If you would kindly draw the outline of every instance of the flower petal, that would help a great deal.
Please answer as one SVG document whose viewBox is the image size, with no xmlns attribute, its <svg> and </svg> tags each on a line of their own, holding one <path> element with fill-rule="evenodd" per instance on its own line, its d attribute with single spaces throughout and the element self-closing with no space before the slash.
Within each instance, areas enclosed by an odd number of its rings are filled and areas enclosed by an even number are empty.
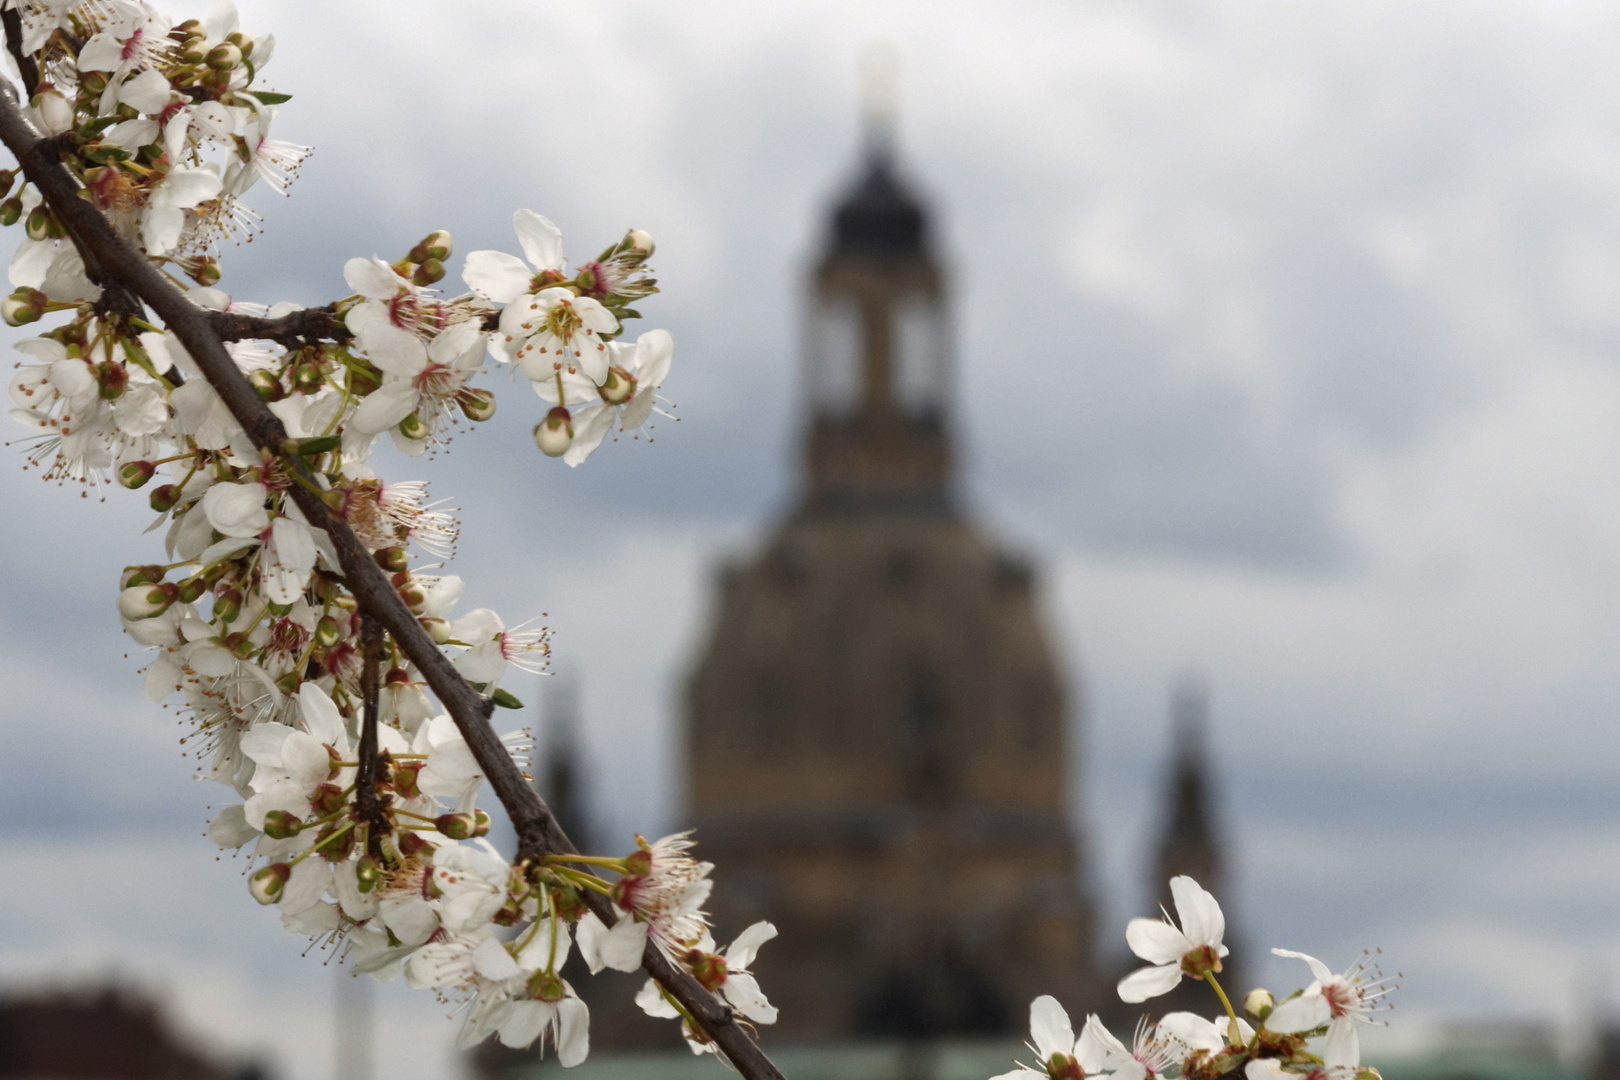
<svg viewBox="0 0 1620 1080">
<path fill-rule="evenodd" d="M 530 210 L 520 209 L 513 214 L 513 225 L 526 257 L 536 270 L 562 270 L 564 266 L 564 253 L 562 233 L 550 220 Z"/>
<path fill-rule="evenodd" d="M 1283 1034 L 1292 1034 L 1313 1029 L 1328 1021 L 1332 1012 L 1329 1003 L 1320 992 L 1306 994 L 1278 1003 L 1265 1020 L 1265 1028 Z"/>
<path fill-rule="evenodd" d="M 1043 1062 L 1049 1059 L 1054 1053 L 1073 1054 L 1076 1041 L 1068 1015 L 1060 1003 L 1051 995 L 1042 995 L 1033 1000 L 1030 1007 L 1030 1028 L 1032 1040 Z"/>
<path fill-rule="evenodd" d="M 469 288 L 498 304 L 509 304 L 528 291 L 533 276 L 529 266 L 515 256 L 492 250 L 481 250 L 468 253 L 462 275 L 463 279 Z"/>
<path fill-rule="evenodd" d="M 1159 919 L 1137 918 L 1129 922 L 1126 933 L 1127 943 L 1135 955 L 1151 964 L 1179 963 L 1181 958 L 1194 947 L 1185 935 L 1173 926 Z"/>
<path fill-rule="evenodd" d="M 1215 898 L 1190 877 L 1183 875 L 1171 879 L 1170 886 L 1182 931 L 1195 946 L 1210 945 L 1218 947 L 1221 943 L 1225 927 L 1224 916 Z"/>
<path fill-rule="evenodd" d="M 1137 1003 L 1166 993 L 1178 984 L 1182 974 L 1178 962 L 1157 966 L 1141 968 L 1122 979 L 1117 988 L 1120 998 L 1127 1003 Z"/>
</svg>

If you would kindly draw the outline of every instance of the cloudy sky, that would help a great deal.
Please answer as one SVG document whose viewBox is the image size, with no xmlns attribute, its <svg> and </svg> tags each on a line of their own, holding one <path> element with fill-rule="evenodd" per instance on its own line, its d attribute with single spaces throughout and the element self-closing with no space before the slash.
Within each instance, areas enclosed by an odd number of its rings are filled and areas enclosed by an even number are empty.
<svg viewBox="0 0 1620 1080">
<path fill-rule="evenodd" d="M 660 422 L 653 443 L 608 444 L 579 471 L 539 457 L 527 438 L 538 404 L 513 387 L 495 421 L 457 440 L 449 457 L 386 466 L 460 502 L 468 599 L 517 618 L 547 612 L 560 660 L 580 676 L 597 813 L 614 837 L 681 824 L 671 740 L 679 685 L 703 626 L 714 565 L 757 541 L 794 491 L 795 345 L 805 269 L 858 142 L 856 70 L 863 46 L 887 39 L 901 54 L 901 155 L 934 208 L 956 291 L 967 504 L 1043 567 L 1049 621 L 1080 690 L 1076 790 L 1109 950 L 1142 902 L 1173 680 L 1196 671 L 1210 684 L 1224 813 L 1237 870 L 1232 915 L 1248 945 L 1305 948 L 1337 966 L 1378 945 L 1405 974 L 1396 1024 L 1527 1015 L 1573 1026 L 1608 1009 L 1620 950 L 1620 735 L 1620 77 L 1620 11 L 1599 2 L 1341 4 L 1311 0 L 955 3 L 383 3 L 243 0 L 244 28 L 278 35 L 269 84 L 292 93 L 277 134 L 318 147 L 288 200 L 256 192 L 267 233 L 226 257 L 227 285 L 244 298 L 318 303 L 342 295 L 341 263 L 353 255 L 397 256 L 433 227 L 453 230 L 459 251 L 515 246 L 508 221 L 518 206 L 548 214 L 585 255 L 634 225 L 654 232 L 664 293 L 642 309 L 676 336 L 678 423 Z M 83 500 L 22 474 L 20 457 L 0 470 L 6 513 L 0 730 L 0 967 L 10 982 L 126 976 L 171 997 L 178 1020 L 225 1052 L 262 1054 L 286 1077 L 331 1076 L 329 1010 L 338 979 L 246 897 L 238 869 L 200 836 L 214 792 L 190 781 L 174 717 L 145 706 L 112 606 L 118 568 L 158 552 L 141 499 Z M 439 1007 L 390 990 L 379 997 L 392 1076 L 439 1076 L 451 1029 Z M 1259 973 L 1277 984 L 1299 973 L 1272 962 Z"/>
</svg>

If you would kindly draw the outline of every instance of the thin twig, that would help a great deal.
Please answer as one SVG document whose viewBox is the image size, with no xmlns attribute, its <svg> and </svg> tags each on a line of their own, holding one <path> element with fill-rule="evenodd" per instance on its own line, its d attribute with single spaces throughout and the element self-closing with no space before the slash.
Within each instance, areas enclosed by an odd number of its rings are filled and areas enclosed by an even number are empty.
<svg viewBox="0 0 1620 1080">
<path fill-rule="evenodd" d="M 361 686 L 363 709 L 360 725 L 356 782 L 356 819 L 376 830 L 385 825 L 384 807 L 376 792 L 379 765 L 377 724 L 379 719 L 380 671 L 384 645 L 384 633 L 380 621 L 361 610 L 362 675 Z"/>
<path fill-rule="evenodd" d="M 346 522 L 334 517 L 318 495 L 305 463 L 295 454 L 282 454 L 288 437 L 280 420 L 272 414 L 228 354 L 210 316 L 169 283 L 143 254 L 118 235 L 104 216 L 78 193 L 79 185 L 60 162 L 39 152 L 40 137 L 23 116 L 11 86 L 0 79 L 0 137 L 82 251 L 147 304 L 172 331 L 255 446 L 267 460 L 277 458 L 309 484 L 294 484 L 288 491 L 310 524 L 327 532 L 338 554 L 340 567 L 356 600 L 389 634 L 418 669 L 451 716 L 510 819 L 519 839 L 517 861 L 555 854 L 579 853 L 490 727 L 491 702 L 471 688 L 427 634 Z M 780 1072 L 737 1021 L 731 1007 L 674 964 L 649 939 L 642 964 L 701 1025 L 746 1080 L 784 1080 Z M 585 901 L 607 923 L 619 916 L 609 899 L 591 893 Z"/>
</svg>

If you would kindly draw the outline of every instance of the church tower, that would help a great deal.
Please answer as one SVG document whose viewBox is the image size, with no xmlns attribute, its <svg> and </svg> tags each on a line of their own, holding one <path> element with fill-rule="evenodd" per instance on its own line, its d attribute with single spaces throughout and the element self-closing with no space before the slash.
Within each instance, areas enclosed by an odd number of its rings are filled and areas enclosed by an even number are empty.
<svg viewBox="0 0 1620 1080">
<path fill-rule="evenodd" d="M 782 1015 L 767 1042 L 1018 1031 L 1033 996 L 1052 992 L 1079 1016 L 1096 1001 L 1090 908 L 1080 889 L 1080 856 L 1069 804 L 1070 710 L 1061 672 L 1039 619 L 1035 578 L 1028 564 L 991 543 L 963 512 L 954 489 L 948 289 L 927 209 L 903 180 L 886 121 L 872 121 L 858 177 L 835 206 L 811 280 L 804 366 L 803 478 L 800 499 L 758 556 L 723 573 L 714 622 L 687 689 L 688 809 L 702 856 L 717 863 L 713 912 L 722 942 L 759 917 L 774 921 L 782 935 L 763 949 L 754 969 Z"/>
</svg>

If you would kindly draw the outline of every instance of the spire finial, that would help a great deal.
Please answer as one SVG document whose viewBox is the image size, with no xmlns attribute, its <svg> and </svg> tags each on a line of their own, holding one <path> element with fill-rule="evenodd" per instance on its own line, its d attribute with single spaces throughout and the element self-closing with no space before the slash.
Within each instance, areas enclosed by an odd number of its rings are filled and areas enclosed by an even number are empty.
<svg viewBox="0 0 1620 1080">
<path fill-rule="evenodd" d="M 861 107 L 867 153 L 875 161 L 887 162 L 892 156 L 895 124 L 899 105 L 899 51 L 894 42 L 880 39 L 868 44 L 861 55 Z"/>
</svg>

